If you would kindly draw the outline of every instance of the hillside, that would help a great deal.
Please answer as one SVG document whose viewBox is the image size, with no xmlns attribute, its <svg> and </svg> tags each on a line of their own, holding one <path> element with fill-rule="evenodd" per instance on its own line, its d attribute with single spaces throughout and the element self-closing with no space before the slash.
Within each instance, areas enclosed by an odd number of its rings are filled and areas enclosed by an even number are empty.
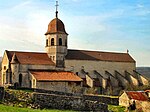
<svg viewBox="0 0 150 112">
<path fill-rule="evenodd" d="M 138 67 L 137 66 L 136 71 L 145 76 L 149 78 L 150 78 L 150 67 Z"/>
</svg>

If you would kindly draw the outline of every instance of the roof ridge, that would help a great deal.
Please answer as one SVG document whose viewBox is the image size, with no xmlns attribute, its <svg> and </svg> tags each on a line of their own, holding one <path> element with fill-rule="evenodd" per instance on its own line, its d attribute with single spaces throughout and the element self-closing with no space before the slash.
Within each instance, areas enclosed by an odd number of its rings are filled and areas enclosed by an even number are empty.
<svg viewBox="0 0 150 112">
<path fill-rule="evenodd" d="M 119 54 L 127 54 L 129 53 L 119 52 L 115 52 L 103 51 L 99 51 L 93 50 L 95 51 L 91 50 L 83 50 L 73 49 L 69 49 L 67 50 L 78 51 L 82 51 L 89 52 L 93 52 L 106 53 Z"/>
<path fill-rule="evenodd" d="M 40 52 L 36 51 L 38 52 L 32 51 L 8 51 L 7 49 L 7 52 L 11 52 L 20 53 L 36 53 L 41 54 L 39 53 L 46 54 L 46 52 Z"/>
<path fill-rule="evenodd" d="M 135 63 L 135 60 L 130 56 L 131 55 L 127 53 L 111 52 L 98 51 L 84 50 L 68 49 L 68 55 L 67 53 L 66 59 L 70 59 L 85 60 L 94 60 L 107 61 L 122 62 L 131 62 Z"/>
</svg>

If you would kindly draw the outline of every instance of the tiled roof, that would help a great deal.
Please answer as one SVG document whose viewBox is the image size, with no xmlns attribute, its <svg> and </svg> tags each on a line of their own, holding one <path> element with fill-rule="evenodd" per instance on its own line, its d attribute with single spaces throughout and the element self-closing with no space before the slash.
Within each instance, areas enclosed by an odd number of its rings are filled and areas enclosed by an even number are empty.
<svg viewBox="0 0 150 112">
<path fill-rule="evenodd" d="M 56 71 L 55 72 L 53 71 L 30 71 L 30 73 L 37 79 L 35 80 L 42 81 L 82 81 L 82 79 L 73 73 L 71 72 Z"/>
<path fill-rule="evenodd" d="M 9 60 L 9 62 L 11 62 L 13 55 L 15 52 L 15 51 L 11 51 L 5 50 Z M 18 51 L 16 51 L 16 52 L 17 52 Z"/>
<path fill-rule="evenodd" d="M 137 92 L 127 91 L 126 93 L 130 99 L 138 100 L 143 101 L 147 101 L 148 99 L 148 98 L 144 92 Z"/>
<path fill-rule="evenodd" d="M 127 53 L 117 53 L 105 52 L 93 51 L 77 50 L 68 50 L 68 53 L 66 57 L 67 60 L 93 60 L 104 61 L 121 62 L 130 62 L 135 63 L 135 60 Z M 28 52 L 12 51 L 6 51 L 6 52 L 8 56 L 10 62 L 14 53 L 15 53 L 17 58 L 20 63 L 25 64 L 47 64 L 54 65 L 54 64 L 50 59 L 47 54 L 47 53 L 32 52 Z"/>
<path fill-rule="evenodd" d="M 47 53 L 32 52 L 26 52 L 12 51 L 6 51 L 7 54 L 10 62 L 11 62 L 12 57 L 14 53 L 15 53 L 15 54 L 17 58 L 19 63 L 24 64 L 30 64 L 45 65 L 55 65 L 48 56 Z"/>
<path fill-rule="evenodd" d="M 68 55 L 67 53 L 66 59 L 71 60 L 93 60 L 106 61 L 121 62 L 131 62 L 135 63 L 135 60 L 127 53 L 123 53 L 107 52 L 93 51 L 77 50 L 68 50 Z"/>
<path fill-rule="evenodd" d="M 63 33 L 67 34 L 65 30 L 65 27 L 63 23 L 60 19 L 56 18 L 54 19 L 49 23 L 47 33 L 46 31 L 45 35 L 49 34 L 58 33 Z"/>
</svg>

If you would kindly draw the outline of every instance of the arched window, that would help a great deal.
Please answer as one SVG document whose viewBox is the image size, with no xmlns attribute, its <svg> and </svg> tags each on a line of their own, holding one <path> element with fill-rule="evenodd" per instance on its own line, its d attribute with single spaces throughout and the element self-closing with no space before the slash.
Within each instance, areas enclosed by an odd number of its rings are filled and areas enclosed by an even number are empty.
<svg viewBox="0 0 150 112">
<path fill-rule="evenodd" d="M 54 46 L 54 38 L 52 38 L 51 41 L 51 46 Z"/>
<path fill-rule="evenodd" d="M 33 79 L 33 87 L 35 87 L 36 83 L 35 79 Z"/>
<path fill-rule="evenodd" d="M 59 44 L 61 47 L 62 43 L 62 38 L 59 38 Z"/>
<path fill-rule="evenodd" d="M 48 46 L 48 39 L 46 39 L 46 46 Z"/>
<path fill-rule="evenodd" d="M 50 56 L 50 59 L 52 59 L 52 56 Z"/>
<path fill-rule="evenodd" d="M 53 60 L 55 60 L 55 56 L 53 56 Z"/>
</svg>

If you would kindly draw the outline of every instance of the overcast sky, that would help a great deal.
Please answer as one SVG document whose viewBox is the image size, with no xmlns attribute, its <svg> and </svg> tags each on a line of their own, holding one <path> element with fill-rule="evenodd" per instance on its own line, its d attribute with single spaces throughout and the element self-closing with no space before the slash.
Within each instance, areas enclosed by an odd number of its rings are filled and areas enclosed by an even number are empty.
<svg viewBox="0 0 150 112">
<path fill-rule="evenodd" d="M 82 49 L 115 52 L 125 52 L 129 49 L 129 53 L 136 61 L 138 66 L 150 66 L 150 0 L 59 0 L 59 5 L 58 9 L 59 13 L 59 18 L 64 22 L 66 29 L 67 33 L 69 34 L 68 39 L 68 44 L 69 49 Z M 0 0 L 0 56 L 3 56 L 4 50 L 10 50 L 33 51 L 39 51 L 44 52 L 45 42 L 45 34 L 49 23 L 55 16 L 55 0 Z"/>
</svg>

